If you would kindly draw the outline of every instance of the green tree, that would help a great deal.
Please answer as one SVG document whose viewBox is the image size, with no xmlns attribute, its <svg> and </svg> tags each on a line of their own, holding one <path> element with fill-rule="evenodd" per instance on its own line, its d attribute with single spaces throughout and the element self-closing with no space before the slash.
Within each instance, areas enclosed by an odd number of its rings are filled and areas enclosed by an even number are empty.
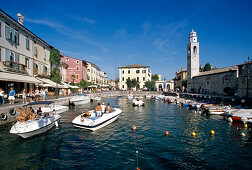
<svg viewBox="0 0 252 170">
<path fill-rule="evenodd" d="M 51 64 L 51 75 L 50 79 L 55 82 L 57 83 L 61 83 L 61 77 L 59 67 L 61 60 L 61 58 L 59 50 L 58 50 L 54 48 L 50 51 L 50 56 L 49 60 Z"/>
<path fill-rule="evenodd" d="M 132 88 L 135 88 L 139 82 L 135 79 L 132 79 L 131 82 Z"/>
<path fill-rule="evenodd" d="M 210 71 L 211 70 L 211 66 L 210 63 L 206 63 L 204 67 L 204 71 Z"/>
<path fill-rule="evenodd" d="M 145 83 L 145 87 L 149 89 L 149 90 L 153 90 L 155 87 L 155 82 L 153 81 L 146 81 Z"/>
<path fill-rule="evenodd" d="M 158 81 L 159 80 L 159 76 L 157 74 L 153 74 L 151 77 L 151 80 L 154 81 Z"/>
<path fill-rule="evenodd" d="M 135 79 L 130 80 L 130 79 L 129 77 L 126 81 L 127 86 L 129 90 L 130 90 L 135 87 L 136 87 L 136 86 L 138 83 L 139 82 Z"/>
<path fill-rule="evenodd" d="M 84 88 L 89 88 L 87 87 L 93 84 L 91 82 L 87 82 L 87 81 L 82 79 L 78 85 L 79 87 Z"/>
<path fill-rule="evenodd" d="M 74 83 L 75 77 L 74 73 L 72 76 L 71 74 L 72 83 Z"/>
</svg>

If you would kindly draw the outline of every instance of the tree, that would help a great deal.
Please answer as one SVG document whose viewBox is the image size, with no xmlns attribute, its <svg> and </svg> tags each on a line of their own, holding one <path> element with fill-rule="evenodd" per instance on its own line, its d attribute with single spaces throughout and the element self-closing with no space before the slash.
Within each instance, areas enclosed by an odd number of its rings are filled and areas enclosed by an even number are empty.
<svg viewBox="0 0 252 170">
<path fill-rule="evenodd" d="M 155 82 L 153 81 L 146 81 L 145 83 L 145 87 L 149 89 L 149 90 L 153 90 L 155 87 Z"/>
<path fill-rule="evenodd" d="M 54 48 L 50 51 L 50 56 L 49 60 L 51 64 L 51 75 L 50 79 L 55 82 L 57 83 L 61 83 L 61 78 L 60 71 L 58 66 L 60 65 L 61 59 L 59 50 L 58 50 Z"/>
<path fill-rule="evenodd" d="M 204 67 L 204 71 L 210 71 L 211 70 L 211 66 L 210 63 L 206 63 Z"/>
<path fill-rule="evenodd" d="M 151 80 L 154 81 L 158 81 L 159 80 L 159 76 L 156 74 L 155 74 L 151 76 Z"/>
<path fill-rule="evenodd" d="M 78 85 L 79 87 L 84 88 L 89 88 L 87 87 L 93 84 L 91 82 L 87 82 L 87 81 L 82 79 Z"/>
<path fill-rule="evenodd" d="M 138 83 L 136 79 L 129 80 L 131 79 L 129 77 L 126 81 L 127 86 L 129 90 L 135 87 L 136 87 L 137 83 Z"/>
</svg>

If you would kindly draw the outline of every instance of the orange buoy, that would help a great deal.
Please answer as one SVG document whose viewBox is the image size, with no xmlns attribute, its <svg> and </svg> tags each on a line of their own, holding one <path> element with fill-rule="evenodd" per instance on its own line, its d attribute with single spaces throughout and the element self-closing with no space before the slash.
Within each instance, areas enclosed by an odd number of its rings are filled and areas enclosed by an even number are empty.
<svg viewBox="0 0 252 170">
<path fill-rule="evenodd" d="M 167 131 L 165 131 L 165 136 L 168 136 L 169 134 L 169 132 Z"/>
<path fill-rule="evenodd" d="M 136 130 L 136 126 L 133 125 L 131 128 L 133 129 L 131 130 Z"/>
<path fill-rule="evenodd" d="M 136 167 L 136 170 L 140 170 L 140 168 Z"/>
</svg>

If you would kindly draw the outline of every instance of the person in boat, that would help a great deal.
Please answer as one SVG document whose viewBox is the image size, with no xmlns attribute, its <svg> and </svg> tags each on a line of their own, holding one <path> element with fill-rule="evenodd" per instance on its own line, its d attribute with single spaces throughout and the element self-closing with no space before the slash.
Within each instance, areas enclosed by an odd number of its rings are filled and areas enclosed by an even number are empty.
<svg viewBox="0 0 252 170">
<path fill-rule="evenodd" d="M 38 108 L 36 117 L 42 116 L 42 111 L 40 106 L 39 109 Z"/>
<path fill-rule="evenodd" d="M 110 113 L 111 111 L 110 104 L 108 103 L 106 107 L 106 113 Z"/>
<path fill-rule="evenodd" d="M 33 109 L 31 108 L 33 107 L 29 107 L 27 113 L 28 118 L 29 120 L 33 120 L 35 118 L 35 114 Z"/>
<path fill-rule="evenodd" d="M 56 110 L 54 109 L 53 108 L 52 115 L 56 115 Z"/>
<path fill-rule="evenodd" d="M 84 114 L 84 111 L 82 111 L 81 118 L 86 118 L 90 117 L 90 114 L 88 109 L 87 109 Z"/>
<path fill-rule="evenodd" d="M 102 108 L 100 104 L 99 102 L 95 109 L 96 113 L 96 115 L 97 117 L 101 117 L 102 115 Z"/>
<path fill-rule="evenodd" d="M 20 124 L 27 120 L 28 120 L 27 114 L 24 112 L 26 111 L 24 111 L 20 108 L 18 108 L 17 111 L 20 112 L 21 115 L 16 117 L 16 118 L 20 123 Z"/>
<path fill-rule="evenodd" d="M 101 108 L 102 106 L 102 113 L 105 113 L 106 106 L 105 103 L 102 103 Z"/>
</svg>

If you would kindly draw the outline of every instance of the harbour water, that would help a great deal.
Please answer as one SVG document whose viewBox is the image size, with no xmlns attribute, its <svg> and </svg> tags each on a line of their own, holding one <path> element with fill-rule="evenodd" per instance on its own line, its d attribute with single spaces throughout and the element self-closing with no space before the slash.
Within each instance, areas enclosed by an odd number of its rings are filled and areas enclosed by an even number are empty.
<svg viewBox="0 0 252 170">
<path fill-rule="evenodd" d="M 79 114 L 81 110 L 94 108 L 97 103 L 93 103 L 79 107 L 70 107 L 69 111 L 61 114 L 62 116 L 58 128 L 55 127 L 46 133 L 27 139 L 23 139 L 14 135 L 9 134 L 11 125 L 0 127 L 0 169 L 14 169 L 18 168 L 25 169 L 135 169 L 137 165 L 141 169 L 248 169 L 252 169 L 252 134 L 250 129 L 245 129 L 242 124 L 234 124 L 229 123 L 220 116 L 202 116 L 178 105 L 164 103 L 160 101 L 149 100 L 145 100 L 145 107 L 133 107 L 130 101 L 125 97 L 115 98 L 102 99 L 102 102 L 109 102 L 112 107 L 118 107 L 122 109 L 120 117 L 113 123 L 94 132 L 72 127 L 71 121 Z M 132 132 L 131 127 L 134 124 L 137 128 L 136 132 Z M 164 135 L 165 130 L 169 130 L 169 136 Z M 211 130 L 215 130 L 215 136 L 210 135 Z M 191 136 L 192 131 L 196 131 L 196 137 Z M 246 136 L 241 136 L 242 132 Z"/>
</svg>

